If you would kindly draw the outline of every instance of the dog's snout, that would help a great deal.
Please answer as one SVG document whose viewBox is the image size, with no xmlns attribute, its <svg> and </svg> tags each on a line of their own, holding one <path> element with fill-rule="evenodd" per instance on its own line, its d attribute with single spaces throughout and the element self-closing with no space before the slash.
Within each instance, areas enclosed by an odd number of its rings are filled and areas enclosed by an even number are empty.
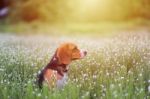
<svg viewBox="0 0 150 99">
<path fill-rule="evenodd" d="M 87 53 L 87 51 L 85 51 L 81 50 L 80 53 L 81 54 L 81 58 L 85 57 Z"/>
</svg>

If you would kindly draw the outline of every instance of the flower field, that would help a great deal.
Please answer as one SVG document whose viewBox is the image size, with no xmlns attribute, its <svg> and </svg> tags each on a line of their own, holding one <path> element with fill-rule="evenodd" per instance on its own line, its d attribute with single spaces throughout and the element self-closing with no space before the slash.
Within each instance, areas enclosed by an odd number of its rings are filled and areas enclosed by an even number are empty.
<svg viewBox="0 0 150 99">
<path fill-rule="evenodd" d="M 79 38 L 81 37 L 74 38 L 68 37 L 64 37 L 56 38 L 58 37 L 34 36 L 20 36 L 0 34 L 0 99 L 150 99 L 150 34 L 145 32 L 146 33 L 123 33 L 114 37 L 107 38 L 94 38 L 96 39 L 88 38 Z M 75 42 L 81 49 L 86 49 L 88 53 L 86 57 L 81 60 L 73 61 L 70 65 L 70 69 L 68 75 L 68 82 L 63 89 L 53 89 L 49 90 L 46 86 L 40 91 L 35 82 L 37 74 L 49 61 L 57 47 L 63 42 L 69 42 Z"/>
</svg>

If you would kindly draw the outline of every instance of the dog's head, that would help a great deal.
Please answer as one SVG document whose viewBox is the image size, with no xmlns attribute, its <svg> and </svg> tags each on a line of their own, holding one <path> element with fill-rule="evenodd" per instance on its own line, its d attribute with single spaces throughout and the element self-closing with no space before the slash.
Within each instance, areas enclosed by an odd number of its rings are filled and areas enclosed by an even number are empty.
<svg viewBox="0 0 150 99">
<path fill-rule="evenodd" d="M 56 52 L 56 57 L 58 58 L 59 64 L 64 64 L 68 65 L 72 60 L 80 59 L 84 57 L 85 55 L 86 57 L 87 52 L 79 49 L 80 48 L 76 47 L 78 46 L 73 43 L 65 43 L 63 44 L 59 47 L 58 48 Z"/>
</svg>

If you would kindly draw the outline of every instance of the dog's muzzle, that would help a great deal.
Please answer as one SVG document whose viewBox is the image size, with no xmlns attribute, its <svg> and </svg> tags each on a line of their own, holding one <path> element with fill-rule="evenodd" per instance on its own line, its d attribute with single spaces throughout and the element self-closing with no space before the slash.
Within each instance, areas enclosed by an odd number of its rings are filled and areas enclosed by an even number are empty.
<svg viewBox="0 0 150 99">
<path fill-rule="evenodd" d="M 85 57 L 87 55 L 87 51 L 83 50 L 80 50 L 80 52 L 81 58 Z"/>
</svg>

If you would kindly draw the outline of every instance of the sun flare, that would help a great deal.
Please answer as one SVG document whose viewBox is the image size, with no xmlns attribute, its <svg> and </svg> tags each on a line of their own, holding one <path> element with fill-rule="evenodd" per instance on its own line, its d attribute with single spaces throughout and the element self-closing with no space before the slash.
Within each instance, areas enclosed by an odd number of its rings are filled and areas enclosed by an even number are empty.
<svg viewBox="0 0 150 99">
<path fill-rule="evenodd" d="M 92 11 L 98 10 L 98 8 L 102 8 L 103 9 L 106 4 L 106 0 L 80 0 L 79 3 L 79 7 L 80 5 L 79 10 L 81 13 L 87 12 L 85 13 Z"/>
<path fill-rule="evenodd" d="M 101 13 L 102 16 L 105 15 L 106 11 L 107 12 L 110 5 L 110 0 L 78 0 L 74 2 L 77 2 L 73 4 L 75 6 L 74 9 L 75 16 L 79 18 L 79 20 L 90 20 L 88 19 L 95 17 L 93 18 L 98 17 L 99 17 Z"/>
<path fill-rule="evenodd" d="M 83 7 L 92 7 L 97 6 L 97 5 L 100 0 L 81 0 L 80 3 L 81 3 Z M 103 0 L 101 0 L 101 1 L 102 1 Z"/>
</svg>

